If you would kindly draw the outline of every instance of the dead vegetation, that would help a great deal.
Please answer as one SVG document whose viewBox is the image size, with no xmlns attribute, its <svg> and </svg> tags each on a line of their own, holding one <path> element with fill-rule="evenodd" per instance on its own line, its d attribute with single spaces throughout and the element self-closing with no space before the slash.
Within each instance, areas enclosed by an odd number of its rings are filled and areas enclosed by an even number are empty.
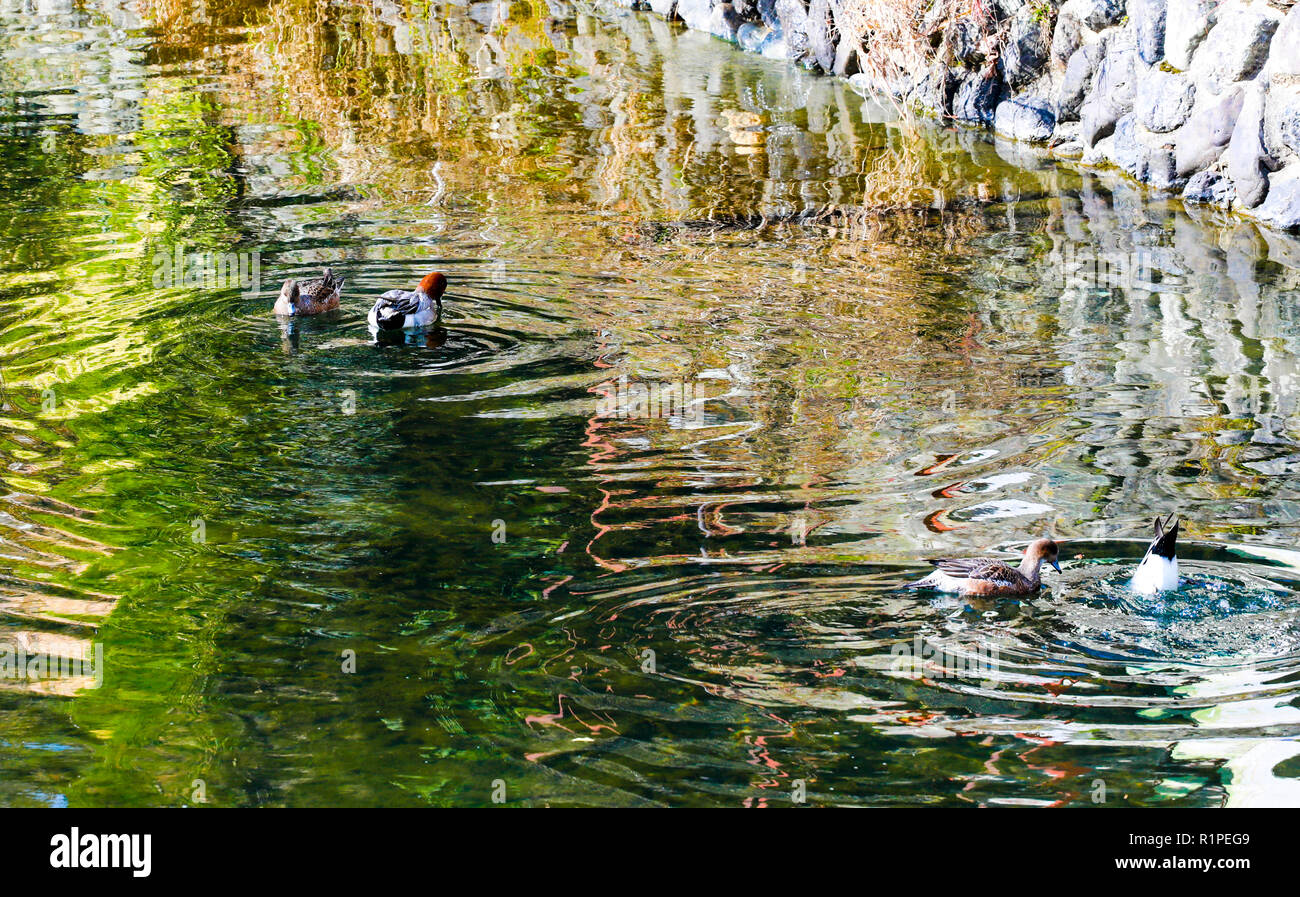
<svg viewBox="0 0 1300 897">
<path fill-rule="evenodd" d="M 947 65 L 967 65 L 986 71 L 996 65 L 1008 31 L 1008 20 L 1001 16 L 991 0 L 830 0 L 838 41 L 848 41 L 859 71 L 867 75 L 869 83 L 878 93 L 896 97 L 922 71 L 938 59 Z"/>
</svg>

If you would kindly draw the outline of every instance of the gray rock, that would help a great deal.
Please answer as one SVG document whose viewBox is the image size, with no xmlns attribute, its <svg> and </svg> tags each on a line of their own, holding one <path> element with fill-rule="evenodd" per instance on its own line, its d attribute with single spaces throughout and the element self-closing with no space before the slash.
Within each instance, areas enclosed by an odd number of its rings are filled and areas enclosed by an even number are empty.
<svg viewBox="0 0 1300 897">
<path fill-rule="evenodd" d="M 1266 200 L 1253 211 L 1254 216 L 1268 224 L 1284 230 L 1300 230 L 1300 165 L 1293 164 L 1271 176 Z"/>
<path fill-rule="evenodd" d="M 1198 173 L 1189 179 L 1182 194 L 1185 201 L 1194 203 L 1209 204 L 1227 209 L 1236 197 L 1231 179 L 1218 171 L 1206 170 Z"/>
<path fill-rule="evenodd" d="M 1125 0 L 1083 0 L 1081 17 L 1084 24 L 1094 31 L 1099 31 L 1105 28 L 1118 23 L 1124 16 L 1126 7 Z"/>
<path fill-rule="evenodd" d="M 860 70 L 861 66 L 858 57 L 859 40 L 870 41 L 869 35 L 854 36 L 853 30 L 858 24 L 856 20 L 850 18 L 850 9 L 840 0 L 835 2 L 829 3 L 834 30 L 838 36 L 835 47 L 835 57 L 831 70 L 835 75 L 848 76 Z"/>
<path fill-rule="evenodd" d="M 714 35 L 727 41 L 735 41 L 738 29 L 745 22 L 732 3 L 724 2 L 713 7 L 710 18 L 709 31 Z"/>
<path fill-rule="evenodd" d="M 1275 33 L 1271 49 L 1270 71 L 1274 78 L 1300 77 L 1300 6 L 1293 6 Z"/>
<path fill-rule="evenodd" d="M 1105 54 L 1099 65 L 1093 92 L 1085 101 L 1081 110 L 1082 136 L 1086 147 L 1092 147 L 1100 140 L 1112 134 L 1119 118 L 1131 111 L 1134 102 L 1137 59 L 1137 54 L 1132 44 L 1115 38 L 1107 43 Z"/>
<path fill-rule="evenodd" d="M 1198 103 L 1178 135 L 1177 148 L 1177 171 L 1180 176 L 1188 176 L 1213 164 L 1219 157 L 1231 138 L 1234 125 L 1244 102 L 1244 90 L 1236 85 L 1225 94 L 1215 95 L 1203 91 L 1198 96 Z"/>
<path fill-rule="evenodd" d="M 976 65 L 984 58 L 980 46 L 982 34 L 980 26 L 973 18 L 966 17 L 950 23 L 944 33 L 944 39 L 954 59 L 968 65 Z"/>
<path fill-rule="evenodd" d="M 808 14 L 802 0 L 775 0 L 774 7 L 780 29 L 784 35 L 786 45 L 790 58 L 796 60 L 803 59 L 810 51 L 810 43 L 808 35 Z"/>
<path fill-rule="evenodd" d="M 841 37 L 836 46 L 835 58 L 832 69 L 834 74 L 842 76 L 851 75 L 861 68 L 858 58 L 857 42 Z M 836 32 L 844 34 L 837 22 L 836 27 Z M 833 12 L 836 7 L 832 7 Z"/>
<path fill-rule="evenodd" d="M 1280 79 L 1276 76 L 1265 102 L 1264 142 L 1266 151 L 1275 158 L 1300 155 L 1300 83 L 1290 84 L 1278 83 Z"/>
<path fill-rule="evenodd" d="M 1113 40 L 1106 43 L 1106 53 L 1099 67 L 1096 88 L 1098 93 L 1106 98 L 1110 105 L 1122 113 L 1131 109 L 1135 92 L 1135 86 L 1137 55 L 1132 45 L 1120 40 Z"/>
<path fill-rule="evenodd" d="M 972 72 L 960 81 L 952 101 L 952 114 L 954 118 L 968 123 L 991 124 L 993 119 L 1001 88 L 1000 80 L 996 77 L 985 78 L 979 72 Z"/>
<path fill-rule="evenodd" d="M 1112 135 L 1119 116 L 1111 110 L 1104 100 L 1094 94 L 1085 99 L 1080 111 L 1080 137 L 1085 148 L 1095 147 L 1100 141 Z"/>
<path fill-rule="evenodd" d="M 1192 111 L 1195 97 L 1195 84 L 1184 75 L 1164 72 L 1154 68 L 1139 78 L 1135 93 L 1134 108 L 1140 122 L 1149 131 L 1159 133 L 1173 131 L 1184 123 Z"/>
<path fill-rule="evenodd" d="M 1134 26 L 1137 51 L 1141 59 L 1149 65 L 1154 65 L 1163 60 L 1166 28 L 1166 0 L 1129 0 L 1128 7 L 1130 19 Z"/>
<path fill-rule="evenodd" d="M 1117 23 L 1123 18 L 1125 11 L 1125 0 L 1065 0 L 1058 11 L 1051 43 L 1052 62 L 1057 71 L 1063 70 L 1070 58 L 1081 46 L 1089 41 L 1092 33 L 1101 31 Z"/>
<path fill-rule="evenodd" d="M 808 36 L 809 51 L 823 72 L 831 72 L 835 61 L 835 45 L 832 37 L 831 22 L 831 14 L 829 0 L 811 0 L 808 8 L 806 32 Z"/>
<path fill-rule="evenodd" d="M 1176 170 L 1176 164 L 1174 147 L 1170 145 L 1149 148 L 1146 163 L 1146 169 L 1143 179 L 1153 187 L 1160 190 L 1179 191 L 1185 186 L 1187 179 L 1178 176 Z"/>
<path fill-rule="evenodd" d="M 769 26 L 746 22 L 737 29 L 736 40 L 739 46 L 746 51 L 757 53 L 761 51 L 763 44 L 770 39 L 774 32 Z"/>
<path fill-rule="evenodd" d="M 1052 69 L 1058 73 L 1065 70 L 1069 60 L 1084 42 L 1084 27 L 1071 5 L 1082 0 L 1067 0 L 1057 17 L 1052 36 L 1049 53 Z"/>
<path fill-rule="evenodd" d="M 789 60 L 791 55 L 781 30 L 777 29 L 772 31 L 768 37 L 761 45 L 758 52 L 763 56 L 767 58 L 782 60 Z"/>
<path fill-rule="evenodd" d="M 948 66 L 941 61 L 937 61 L 930 67 L 912 95 L 912 102 L 924 111 L 937 116 L 946 116 L 950 113 L 953 94 L 956 87 L 957 80 Z"/>
<path fill-rule="evenodd" d="M 1240 202 L 1247 208 L 1253 208 L 1262 202 L 1269 189 L 1267 172 L 1277 166 L 1268 156 L 1263 145 L 1263 121 L 1264 91 L 1262 85 L 1253 84 L 1245 92 L 1245 99 L 1238 117 L 1226 152 L 1227 170 L 1233 181 Z"/>
<path fill-rule="evenodd" d="M 709 31 L 712 12 L 711 0 L 677 0 L 676 15 L 691 29 L 703 31 Z"/>
<path fill-rule="evenodd" d="M 677 4 L 677 0 L 648 0 L 650 8 L 654 13 L 665 18 L 672 18 L 676 9 Z"/>
<path fill-rule="evenodd" d="M 1110 152 L 1114 138 L 1113 133 L 1107 137 L 1099 139 L 1091 148 L 1083 138 L 1082 123 L 1080 123 L 1080 130 L 1079 134 L 1080 146 L 1082 150 L 1081 157 L 1083 164 L 1091 166 L 1099 166 L 1107 163 L 1110 159 Z"/>
<path fill-rule="evenodd" d="M 1174 147 L 1170 145 L 1160 147 L 1153 148 L 1148 158 L 1147 180 L 1155 189 L 1178 192 L 1182 190 L 1188 179 L 1177 176 L 1176 169 Z"/>
<path fill-rule="evenodd" d="M 1083 147 L 1079 137 L 1079 126 L 1077 122 L 1064 123 L 1059 121 L 1048 145 L 1056 155 L 1069 158 L 1076 158 L 1082 155 Z"/>
<path fill-rule="evenodd" d="M 1070 58 L 1059 86 L 1057 115 L 1060 120 L 1072 121 L 1079 119 L 1079 112 L 1097 69 L 1105 53 L 1105 42 L 1098 41 L 1081 46 Z"/>
<path fill-rule="evenodd" d="M 1000 61 L 1006 82 L 1014 88 L 1023 86 L 1036 78 L 1047 63 L 1051 40 L 1051 31 L 1046 20 L 1041 18 L 1034 7 L 1025 6 L 1012 20 L 1006 42 L 1001 50 Z"/>
<path fill-rule="evenodd" d="M 1136 179 L 1161 189 L 1179 188 L 1186 181 L 1177 175 L 1173 147 L 1160 143 L 1144 133 L 1135 114 L 1131 113 L 1122 117 L 1116 125 L 1110 152 L 1111 161 Z"/>
<path fill-rule="evenodd" d="M 993 127 L 998 134 L 1018 140 L 1037 143 L 1046 142 L 1052 137 L 1055 126 L 1055 116 L 1049 104 L 1042 99 L 1035 96 L 1002 101 L 996 106 Z"/>
<path fill-rule="evenodd" d="M 1279 23 L 1279 13 L 1262 3 L 1251 4 L 1233 3 L 1219 6 L 1218 20 L 1196 53 L 1192 71 L 1198 80 L 1203 79 L 1218 85 L 1251 78 L 1257 73 L 1268 57 L 1270 40 Z"/>
<path fill-rule="evenodd" d="M 1145 168 L 1145 149 L 1138 141 L 1138 122 L 1135 115 L 1131 114 L 1122 117 L 1116 125 L 1112 147 L 1111 157 L 1114 164 L 1133 176 L 1140 179 Z"/>
<path fill-rule="evenodd" d="M 809 53 L 807 35 L 801 32 L 795 31 L 787 32 L 783 31 L 784 58 L 799 63 L 806 68 L 813 64 L 809 61 Z"/>
<path fill-rule="evenodd" d="M 1165 61 L 1178 70 L 1187 70 L 1192 64 L 1193 55 L 1217 20 L 1218 0 L 1167 0 L 1165 44 Z"/>
</svg>

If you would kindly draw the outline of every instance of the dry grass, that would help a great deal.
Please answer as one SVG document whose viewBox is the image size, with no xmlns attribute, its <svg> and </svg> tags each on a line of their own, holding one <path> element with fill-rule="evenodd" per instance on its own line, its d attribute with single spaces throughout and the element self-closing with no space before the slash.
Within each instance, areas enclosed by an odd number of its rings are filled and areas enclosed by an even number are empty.
<svg viewBox="0 0 1300 897">
<path fill-rule="evenodd" d="M 924 0 L 831 0 L 835 11 L 834 17 L 841 39 L 855 42 L 861 70 L 882 86 L 891 84 L 924 68 L 930 56 L 930 47 L 921 27 L 921 19 L 928 5 Z"/>
<path fill-rule="evenodd" d="M 928 0 L 831 0 L 838 33 L 856 50 L 859 68 L 870 77 L 874 89 L 880 94 L 891 94 L 891 88 L 911 81 L 937 57 L 952 62 L 948 46 L 951 25 L 962 20 L 975 23 L 979 29 L 982 54 L 991 62 L 996 60 L 999 45 L 1004 35 L 999 31 L 990 0 L 938 0 L 937 5 Z"/>
</svg>

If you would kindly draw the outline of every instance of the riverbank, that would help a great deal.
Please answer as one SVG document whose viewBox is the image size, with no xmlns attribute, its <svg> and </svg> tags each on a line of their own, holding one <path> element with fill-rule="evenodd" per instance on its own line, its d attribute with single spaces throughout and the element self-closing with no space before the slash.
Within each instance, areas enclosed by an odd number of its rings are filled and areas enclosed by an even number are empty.
<svg viewBox="0 0 1300 897">
<path fill-rule="evenodd" d="M 1279 230 L 1300 230 L 1300 9 L 1293 0 L 1064 0 L 1001 0 L 968 6 L 945 0 L 907 6 L 870 0 L 616 0 L 740 45 L 742 49 L 847 78 L 861 92 L 888 96 L 904 110 L 980 128 L 1037 148 L 1042 154 L 1096 168 L 1113 167 L 1156 190 L 1250 217 Z"/>
</svg>

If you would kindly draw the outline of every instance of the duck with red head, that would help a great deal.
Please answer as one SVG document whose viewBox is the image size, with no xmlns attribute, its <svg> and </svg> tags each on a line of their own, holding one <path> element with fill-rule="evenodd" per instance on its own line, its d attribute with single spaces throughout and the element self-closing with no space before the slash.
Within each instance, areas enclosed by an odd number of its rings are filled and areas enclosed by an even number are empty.
<svg viewBox="0 0 1300 897">
<path fill-rule="evenodd" d="M 447 277 L 439 272 L 430 272 L 421 279 L 414 291 L 390 290 L 379 297 L 369 314 L 368 320 L 372 329 L 382 331 L 410 330 L 429 326 L 440 318 L 442 310 L 441 298 L 447 287 Z"/>
</svg>

